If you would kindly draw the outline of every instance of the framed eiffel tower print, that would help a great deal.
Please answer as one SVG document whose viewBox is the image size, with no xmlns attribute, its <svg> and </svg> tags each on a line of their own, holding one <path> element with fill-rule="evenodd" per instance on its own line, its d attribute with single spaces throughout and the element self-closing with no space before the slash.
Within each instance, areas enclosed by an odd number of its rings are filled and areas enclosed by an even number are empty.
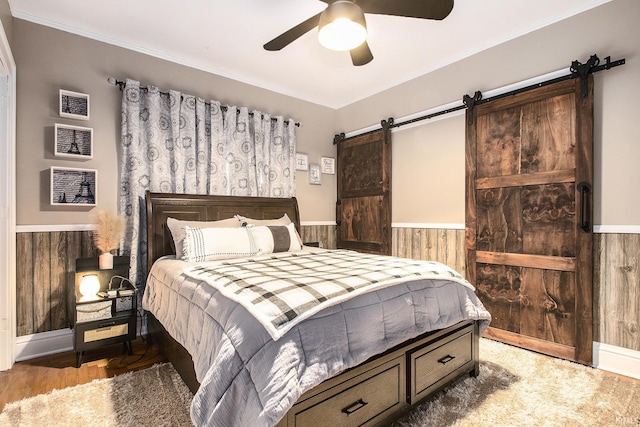
<svg viewBox="0 0 640 427">
<path fill-rule="evenodd" d="M 90 116 L 90 95 L 61 89 L 59 91 L 59 113 L 61 118 L 62 117 L 83 120 L 89 120 Z"/>
<path fill-rule="evenodd" d="M 82 159 L 89 159 L 93 158 L 93 129 L 89 128 L 63 124 L 56 123 L 54 132 L 55 144 L 54 152 L 55 156 Z"/>
<path fill-rule="evenodd" d="M 74 205 L 93 206 L 97 206 L 97 170 L 93 169 L 83 169 L 59 167 L 51 167 L 50 175 L 51 185 L 50 191 L 51 195 L 50 204 L 56 206 L 69 206 Z"/>
</svg>

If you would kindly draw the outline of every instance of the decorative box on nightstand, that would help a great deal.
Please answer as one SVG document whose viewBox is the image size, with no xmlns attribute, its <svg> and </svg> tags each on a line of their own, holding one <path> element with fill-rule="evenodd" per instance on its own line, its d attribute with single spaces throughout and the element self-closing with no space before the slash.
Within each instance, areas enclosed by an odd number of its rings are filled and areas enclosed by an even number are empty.
<svg viewBox="0 0 640 427">
<path fill-rule="evenodd" d="M 137 316 L 137 288 L 128 280 L 130 260 L 128 256 L 114 256 L 113 269 L 99 269 L 98 258 L 81 258 L 76 260 L 75 286 L 74 335 L 74 350 L 76 354 L 76 366 L 81 367 L 83 352 L 103 346 L 123 342 L 129 355 L 132 351 L 131 342 L 136 338 Z M 87 294 L 86 288 L 90 288 L 93 283 L 95 294 Z M 85 292 L 85 296 L 81 292 L 81 286 Z"/>
</svg>

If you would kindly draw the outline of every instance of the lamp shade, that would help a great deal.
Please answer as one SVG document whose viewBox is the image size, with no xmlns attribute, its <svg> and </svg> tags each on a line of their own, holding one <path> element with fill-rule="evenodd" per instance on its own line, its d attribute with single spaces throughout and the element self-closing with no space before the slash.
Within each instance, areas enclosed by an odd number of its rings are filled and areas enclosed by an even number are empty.
<svg viewBox="0 0 640 427">
<path fill-rule="evenodd" d="M 88 274 L 83 276 L 80 283 L 80 287 L 79 291 L 82 296 L 87 297 L 95 296 L 100 289 L 100 283 L 96 274 Z"/>
<path fill-rule="evenodd" d="M 339 51 L 350 50 L 362 44 L 366 39 L 367 33 L 365 17 L 361 8 L 353 2 L 344 0 L 339 0 L 330 4 L 320 16 L 318 36 L 319 42 L 326 48 Z"/>
</svg>

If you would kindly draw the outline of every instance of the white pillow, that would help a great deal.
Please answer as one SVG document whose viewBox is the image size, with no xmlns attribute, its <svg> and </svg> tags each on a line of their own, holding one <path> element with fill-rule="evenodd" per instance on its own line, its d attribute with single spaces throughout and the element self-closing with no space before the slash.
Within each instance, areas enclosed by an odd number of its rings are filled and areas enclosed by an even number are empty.
<svg viewBox="0 0 640 427">
<path fill-rule="evenodd" d="M 182 259 L 189 262 L 199 262 L 220 259 L 225 259 L 250 256 L 259 254 L 259 250 L 257 246 L 252 232 L 250 228 L 243 227 L 219 228 L 202 228 L 185 226 L 185 236 L 183 244 L 183 252 Z"/>
<path fill-rule="evenodd" d="M 173 248 L 175 251 L 177 258 L 181 258 L 183 253 L 183 241 L 185 237 L 185 226 L 202 228 L 225 227 L 240 227 L 243 225 L 235 218 L 231 218 L 215 221 L 193 221 L 179 220 L 168 216 L 167 221 L 167 225 L 171 233 L 173 240 Z"/>
</svg>

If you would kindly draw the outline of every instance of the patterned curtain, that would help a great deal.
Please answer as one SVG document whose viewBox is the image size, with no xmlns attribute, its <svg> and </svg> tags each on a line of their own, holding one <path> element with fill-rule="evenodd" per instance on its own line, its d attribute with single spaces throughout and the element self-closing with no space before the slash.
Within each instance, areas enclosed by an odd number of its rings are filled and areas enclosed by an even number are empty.
<svg viewBox="0 0 640 427">
<path fill-rule="evenodd" d="M 143 290 L 147 267 L 146 262 L 147 250 L 145 194 L 147 189 L 154 192 L 279 197 L 291 197 L 295 195 L 295 122 L 256 111 L 249 112 L 247 108 L 223 107 L 216 101 L 206 102 L 201 98 L 172 91 L 164 92 L 153 86 L 141 87 L 139 82 L 128 79 L 123 91 L 122 109 L 121 159 L 119 210 L 126 220 L 126 230 L 121 245 L 121 252 L 131 255 L 131 279 Z"/>
</svg>

